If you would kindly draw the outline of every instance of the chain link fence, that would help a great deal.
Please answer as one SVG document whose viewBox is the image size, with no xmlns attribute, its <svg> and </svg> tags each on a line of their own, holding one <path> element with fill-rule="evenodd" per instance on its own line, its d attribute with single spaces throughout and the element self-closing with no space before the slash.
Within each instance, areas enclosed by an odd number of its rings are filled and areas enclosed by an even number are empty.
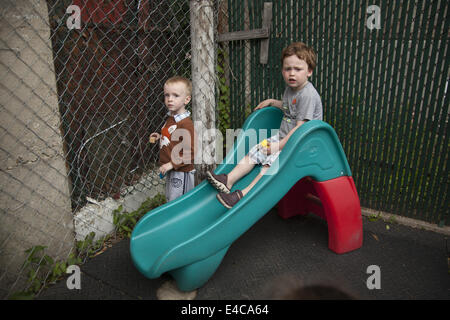
<svg viewBox="0 0 450 320">
<path fill-rule="evenodd" d="M 125 213 L 135 219 L 130 213 L 138 211 L 142 214 L 163 201 L 157 194 L 164 194 L 164 182 L 157 173 L 159 153 L 157 144 L 148 144 L 149 133 L 160 130 L 166 116 L 163 95 L 163 85 L 166 79 L 177 74 L 191 79 L 191 41 L 190 4 L 188 0 L 118 0 L 104 1 L 82 0 L 3 0 L 0 11 L 0 65 L 2 76 L 0 84 L 0 143 L 1 147 L 0 188 L 1 207 L 0 222 L 0 298 L 21 297 L 39 293 L 44 286 L 62 275 L 67 265 L 78 263 L 102 250 L 107 244 L 107 238 L 121 228 L 126 229 L 117 218 L 116 213 Z M 214 68 L 215 50 L 208 53 Z M 212 28 L 215 21 L 208 21 Z"/>
</svg>

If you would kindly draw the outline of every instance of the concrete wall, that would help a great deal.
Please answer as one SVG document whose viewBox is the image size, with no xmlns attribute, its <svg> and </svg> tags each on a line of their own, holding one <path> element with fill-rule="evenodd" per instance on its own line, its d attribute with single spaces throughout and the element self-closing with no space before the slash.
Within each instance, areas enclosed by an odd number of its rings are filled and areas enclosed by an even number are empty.
<svg viewBox="0 0 450 320">
<path fill-rule="evenodd" d="M 5 297 L 5 287 L 13 292 L 18 291 L 26 276 L 21 268 L 25 258 L 24 250 L 36 245 L 48 246 L 46 253 L 56 258 L 66 258 L 74 243 L 73 219 L 70 203 L 70 193 L 60 128 L 60 121 L 47 7 L 45 0 L 18 0 L 2 4 L 0 18 L 0 201 L 0 296 Z"/>
<path fill-rule="evenodd" d="M 158 193 L 165 194 L 165 188 L 164 179 L 159 183 L 154 183 L 160 179 L 157 171 L 152 171 L 147 174 L 143 175 L 135 185 L 121 189 L 121 198 L 115 199 L 109 197 L 101 201 L 89 198 L 87 198 L 89 203 L 78 211 L 74 213 L 74 227 L 76 240 L 84 240 L 86 236 L 93 232 L 95 233 L 94 240 L 97 240 L 115 231 L 115 227 L 113 223 L 113 211 L 122 206 L 124 212 L 131 212 L 137 210 L 146 199 L 155 197 Z"/>
</svg>

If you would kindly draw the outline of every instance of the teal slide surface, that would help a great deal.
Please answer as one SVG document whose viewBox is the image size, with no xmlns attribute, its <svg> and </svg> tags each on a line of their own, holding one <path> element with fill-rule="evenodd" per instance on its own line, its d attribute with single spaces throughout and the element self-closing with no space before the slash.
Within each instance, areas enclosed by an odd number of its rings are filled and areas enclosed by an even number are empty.
<svg viewBox="0 0 450 320">
<path fill-rule="evenodd" d="M 278 159 L 278 163 L 273 165 L 249 193 L 231 209 L 226 209 L 216 198 L 217 191 L 205 180 L 188 193 L 147 213 L 137 224 L 132 233 L 130 247 L 132 260 L 137 269 L 148 278 L 157 278 L 167 271 L 173 276 L 180 290 L 190 291 L 203 285 L 212 275 L 220 264 L 230 245 L 271 209 L 290 189 L 297 181 L 306 176 L 310 176 L 317 181 L 324 181 L 343 176 L 352 176 L 341 145 L 333 128 L 323 121 L 314 120 L 306 123 L 296 130 L 283 149 Z M 215 171 L 217 173 L 228 173 L 253 145 L 272 135 L 279 127 L 282 117 L 281 111 L 273 106 L 253 112 L 246 121 L 231 150 Z M 233 189 L 241 189 L 248 185 L 258 173 L 261 167 L 256 165 L 253 170 L 236 184 Z"/>
</svg>

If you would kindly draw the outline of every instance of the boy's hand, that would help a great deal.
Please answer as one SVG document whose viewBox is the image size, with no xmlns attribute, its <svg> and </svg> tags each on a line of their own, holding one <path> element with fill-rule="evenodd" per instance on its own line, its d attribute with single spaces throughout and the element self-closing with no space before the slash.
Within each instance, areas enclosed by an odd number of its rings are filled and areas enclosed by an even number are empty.
<svg viewBox="0 0 450 320">
<path fill-rule="evenodd" d="M 269 141 L 265 140 L 263 140 L 260 144 L 260 151 L 264 154 L 268 155 L 270 154 L 270 150 L 271 144 Z"/>
<path fill-rule="evenodd" d="M 278 108 L 282 108 L 282 101 L 274 99 L 266 99 L 258 104 L 258 106 L 253 110 L 255 111 L 264 108 L 268 106 L 273 106 Z"/>
<path fill-rule="evenodd" d="M 255 107 L 254 111 L 261 109 L 270 105 L 271 105 L 272 99 L 269 99 L 265 100 L 259 103 L 257 107 Z"/>
<path fill-rule="evenodd" d="M 265 154 L 268 155 L 269 155 L 278 151 L 279 145 L 280 144 L 276 142 L 272 142 L 272 143 L 265 139 L 260 143 L 260 151 Z"/>
<path fill-rule="evenodd" d="M 164 175 L 169 171 L 173 169 L 173 164 L 170 162 L 167 163 L 163 165 L 159 168 L 159 172 L 163 174 Z"/>
<path fill-rule="evenodd" d="M 266 147 L 263 147 L 261 151 L 265 154 L 268 155 L 273 154 L 279 151 L 280 145 L 278 142 L 272 142 L 272 143 L 267 141 L 267 143 Z"/>
<path fill-rule="evenodd" d="M 149 142 L 151 143 L 155 143 L 156 141 L 160 139 L 160 134 L 156 132 L 155 132 L 151 134 L 149 138 Z"/>
</svg>

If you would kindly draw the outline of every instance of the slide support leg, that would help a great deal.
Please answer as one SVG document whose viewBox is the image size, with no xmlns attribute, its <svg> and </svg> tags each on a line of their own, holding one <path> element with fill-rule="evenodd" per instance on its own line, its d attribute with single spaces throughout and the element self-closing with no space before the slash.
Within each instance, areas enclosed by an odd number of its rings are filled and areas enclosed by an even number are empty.
<svg viewBox="0 0 450 320">
<path fill-rule="evenodd" d="M 309 178 L 303 178 L 294 186 L 278 204 L 278 212 L 281 217 L 286 218 L 296 215 L 311 212 L 321 217 L 327 221 L 329 238 L 328 245 L 331 250 L 339 254 L 355 250 L 362 246 L 362 220 L 360 203 L 356 188 L 352 177 L 348 176 L 341 177 L 321 182 L 316 182 Z M 320 199 L 320 204 L 318 204 L 318 199 Z"/>
<path fill-rule="evenodd" d="M 179 289 L 182 291 L 191 291 L 196 289 L 204 285 L 217 269 L 221 262 L 229 247 L 226 247 L 215 254 L 203 260 L 198 261 L 192 264 L 178 268 L 169 272 L 175 280 Z"/>
</svg>

